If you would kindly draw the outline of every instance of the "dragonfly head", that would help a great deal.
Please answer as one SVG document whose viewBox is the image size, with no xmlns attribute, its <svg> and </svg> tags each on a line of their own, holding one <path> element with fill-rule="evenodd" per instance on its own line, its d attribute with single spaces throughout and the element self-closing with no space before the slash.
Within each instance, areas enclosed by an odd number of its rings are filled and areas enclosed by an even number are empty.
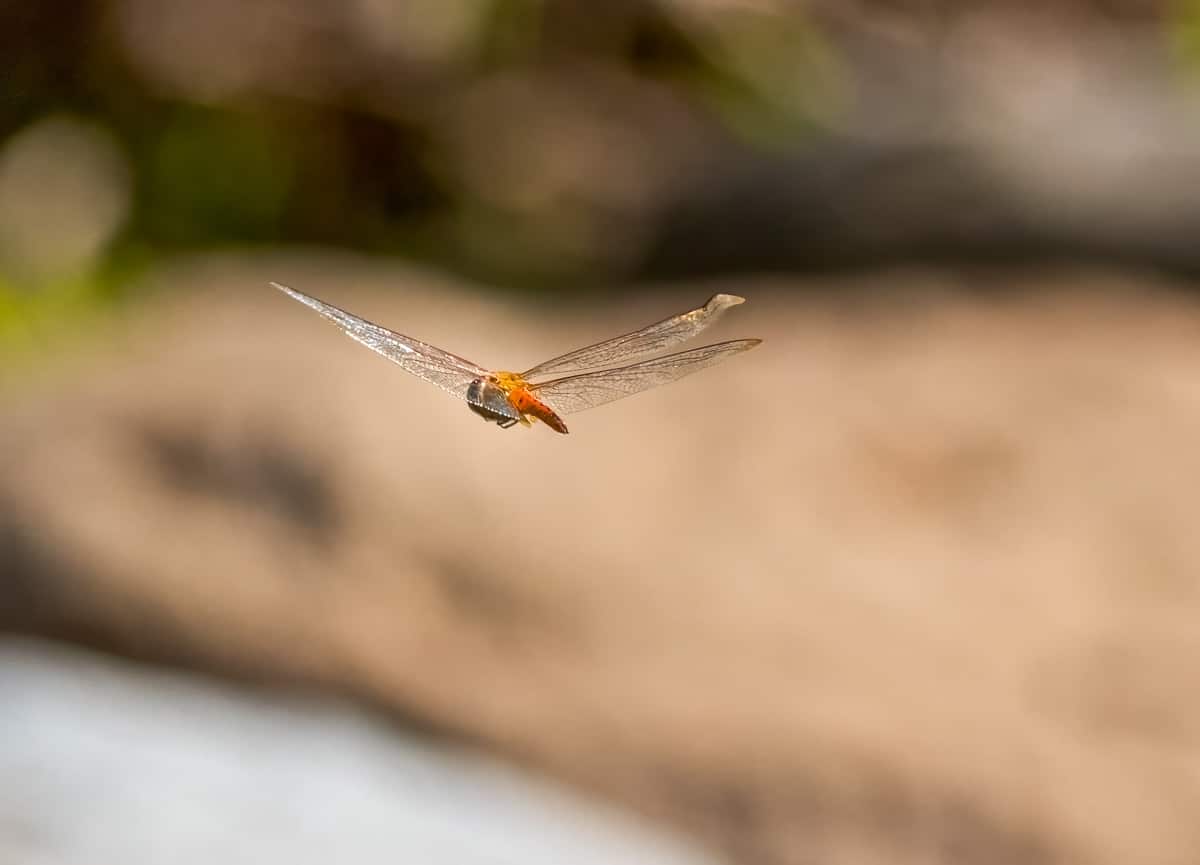
<svg viewBox="0 0 1200 865">
<path fill-rule="evenodd" d="M 504 426 L 509 426 L 517 422 L 523 422 L 522 414 L 510 403 L 507 390 L 496 382 L 489 379 L 480 378 L 472 381 L 467 390 L 466 400 L 470 409 L 488 421 Z"/>
</svg>

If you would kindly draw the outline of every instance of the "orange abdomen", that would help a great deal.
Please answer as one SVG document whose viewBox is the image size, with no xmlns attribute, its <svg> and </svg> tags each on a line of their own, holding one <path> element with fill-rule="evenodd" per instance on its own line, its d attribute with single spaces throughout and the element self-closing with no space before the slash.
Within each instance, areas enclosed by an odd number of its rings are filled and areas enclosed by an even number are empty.
<svg viewBox="0 0 1200 865">
<path fill-rule="evenodd" d="M 525 388 L 518 387 L 509 392 L 508 396 L 511 404 L 521 413 L 533 416 L 542 421 L 555 431 L 564 434 L 568 433 L 567 427 L 560 417 L 548 406 L 537 398 Z"/>
</svg>

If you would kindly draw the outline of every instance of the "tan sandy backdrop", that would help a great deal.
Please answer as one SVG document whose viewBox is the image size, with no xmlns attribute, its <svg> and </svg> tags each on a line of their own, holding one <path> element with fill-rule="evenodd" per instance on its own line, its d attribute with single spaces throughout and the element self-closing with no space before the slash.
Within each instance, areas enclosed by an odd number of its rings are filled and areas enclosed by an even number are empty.
<svg viewBox="0 0 1200 865">
<path fill-rule="evenodd" d="M 994 273 L 886 272 L 826 282 L 760 279 L 674 286 L 566 308 L 488 294 L 443 278 L 347 258 L 284 256 L 195 260 L 148 281 L 188 289 L 139 306 L 129 317 L 65 338 L 53 363 L 15 362 L 1 379 L 5 415 L 0 440 L 0 626 L 71 638 L 132 655 L 273 682 L 298 682 L 359 696 L 417 724 L 562 778 L 676 825 L 741 863 L 1188 863 L 1200 848 L 1200 534 L 1200 307 L 1174 284 L 1081 272 Z M 487 426 L 454 401 L 350 342 L 316 316 L 265 286 L 276 278 L 487 365 L 518 367 L 731 291 L 751 299 L 721 322 L 715 337 L 763 336 L 762 348 L 673 386 L 570 418 L 571 435 Z"/>
</svg>

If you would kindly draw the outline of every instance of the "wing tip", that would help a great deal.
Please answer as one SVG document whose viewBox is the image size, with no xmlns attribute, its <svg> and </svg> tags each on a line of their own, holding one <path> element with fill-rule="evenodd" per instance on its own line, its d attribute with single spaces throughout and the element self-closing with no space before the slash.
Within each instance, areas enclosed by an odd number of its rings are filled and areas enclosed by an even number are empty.
<svg viewBox="0 0 1200 865">
<path fill-rule="evenodd" d="M 332 317 L 331 312 L 340 310 L 315 298 L 309 296 L 300 291 L 283 284 L 272 281 L 268 284 L 277 289 L 293 299 L 327 317 Z"/>
<path fill-rule="evenodd" d="M 706 307 L 712 310 L 726 309 L 741 304 L 745 302 L 745 298 L 735 295 L 721 293 L 715 295 L 707 302 Z"/>
<path fill-rule="evenodd" d="M 278 282 L 270 281 L 268 284 L 278 290 L 290 296 L 295 297 L 301 293 L 292 288 Z"/>
</svg>

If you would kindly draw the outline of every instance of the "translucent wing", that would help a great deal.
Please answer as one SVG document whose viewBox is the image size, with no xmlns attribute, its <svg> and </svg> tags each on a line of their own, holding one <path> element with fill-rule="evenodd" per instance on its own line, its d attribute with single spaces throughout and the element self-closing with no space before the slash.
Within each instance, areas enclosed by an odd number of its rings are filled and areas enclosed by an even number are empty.
<svg viewBox="0 0 1200 865">
<path fill-rule="evenodd" d="M 582 348 L 541 363 L 521 375 L 526 379 L 555 372 L 596 369 L 655 353 L 694 337 L 715 322 L 729 308 L 744 302 L 744 298 L 727 294 L 716 294 L 702 307 L 669 318 L 636 331 Z"/>
<path fill-rule="evenodd" d="M 410 373 L 464 399 L 469 385 L 474 379 L 488 375 L 487 371 L 467 360 L 410 337 L 396 333 L 281 284 L 271 283 L 276 288 L 316 311 L 342 328 L 348 336 L 397 364 Z"/>
<path fill-rule="evenodd" d="M 750 349 L 761 343 L 760 339 L 742 339 L 705 346 L 618 368 L 582 373 L 532 385 L 530 389 L 557 411 L 567 414 L 577 412 L 619 399 L 670 382 L 717 363 L 730 356 Z"/>
</svg>

